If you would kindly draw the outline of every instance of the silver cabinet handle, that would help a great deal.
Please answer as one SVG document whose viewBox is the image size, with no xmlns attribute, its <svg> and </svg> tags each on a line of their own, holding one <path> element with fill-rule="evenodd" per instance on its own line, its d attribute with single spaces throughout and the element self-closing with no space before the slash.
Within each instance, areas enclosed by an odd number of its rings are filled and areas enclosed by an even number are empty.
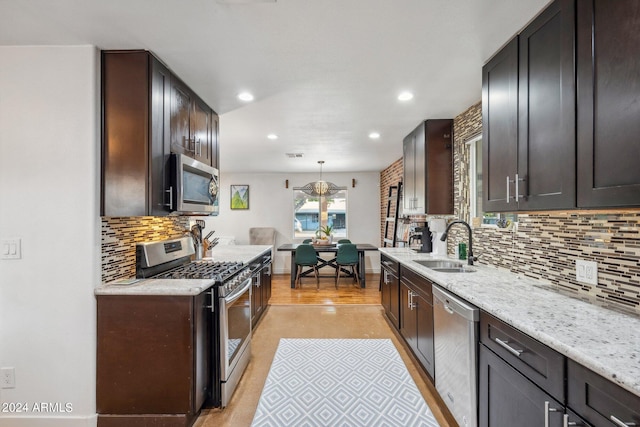
<svg viewBox="0 0 640 427">
<path fill-rule="evenodd" d="M 625 427 L 636 426 L 637 424 L 633 422 L 624 422 L 619 419 L 613 415 L 610 415 L 610 420 L 615 424 L 621 427 Z"/>
<path fill-rule="evenodd" d="M 569 421 L 569 414 L 564 414 L 563 421 L 563 427 L 578 426 L 584 426 L 584 424 L 573 421 Z"/>
<path fill-rule="evenodd" d="M 408 290 L 408 308 L 412 311 L 415 306 L 413 302 L 413 297 L 415 294 L 410 290 Z"/>
<path fill-rule="evenodd" d="M 506 203 L 510 203 L 510 180 L 508 175 L 506 178 Z"/>
<path fill-rule="evenodd" d="M 449 306 L 445 305 L 444 304 L 444 308 L 446 312 L 452 315 L 455 313 L 454 310 L 452 310 Z"/>
<path fill-rule="evenodd" d="M 502 347 L 517 357 L 520 357 L 523 352 L 523 350 L 514 349 L 514 348 L 508 345 L 509 343 L 508 341 L 504 341 L 499 339 L 500 338 L 495 338 L 495 341 Z"/>
<path fill-rule="evenodd" d="M 544 418 L 545 422 L 544 426 L 547 427 L 549 427 L 549 413 L 552 412 L 559 412 L 562 410 L 560 409 L 550 407 L 550 403 L 549 401 L 545 401 L 545 414 Z"/>
<path fill-rule="evenodd" d="M 519 194 L 519 176 L 516 172 L 515 177 L 514 183 L 515 189 L 515 199 L 516 203 L 519 202 L 520 195 Z"/>
<path fill-rule="evenodd" d="M 215 306 L 214 301 L 215 301 L 213 288 L 208 294 L 210 295 L 211 299 L 211 305 L 206 305 L 205 307 L 206 309 L 210 309 L 211 312 L 215 312 Z"/>
</svg>

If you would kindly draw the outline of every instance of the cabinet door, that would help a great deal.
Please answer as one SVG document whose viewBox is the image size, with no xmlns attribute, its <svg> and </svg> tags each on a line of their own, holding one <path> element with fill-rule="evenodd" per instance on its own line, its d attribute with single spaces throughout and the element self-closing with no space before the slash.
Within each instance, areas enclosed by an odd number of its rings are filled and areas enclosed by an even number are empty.
<svg viewBox="0 0 640 427">
<path fill-rule="evenodd" d="M 556 427 L 562 426 L 564 407 L 496 355 L 481 344 L 479 350 L 479 427 L 539 427 L 543 426 Z M 548 415 L 548 424 L 545 423 L 545 419 Z M 549 410 L 545 410 L 547 405 Z"/>
<path fill-rule="evenodd" d="M 483 119 L 483 208 L 484 212 L 512 211 L 517 210 L 517 205 L 514 201 L 513 185 L 507 182 L 514 179 L 517 171 L 518 87 L 518 41 L 517 37 L 511 41 L 483 67 L 482 109 Z"/>
<path fill-rule="evenodd" d="M 432 378 L 434 378 L 434 343 L 433 320 L 433 309 L 432 302 L 427 300 L 421 296 L 417 295 L 414 298 L 416 314 L 416 344 L 415 353 L 417 357 Z"/>
<path fill-rule="evenodd" d="M 171 72 L 158 61 L 153 59 L 151 65 L 151 129 L 150 162 L 151 174 L 149 184 L 150 213 L 155 216 L 166 215 L 169 210 L 168 203 L 169 199 L 168 194 L 170 176 L 169 175 L 170 135 L 170 112 Z"/>
<path fill-rule="evenodd" d="M 110 216 L 145 216 L 150 214 L 149 188 L 148 181 L 150 172 L 147 168 L 149 152 L 149 101 L 156 102 L 158 98 L 149 96 L 149 53 L 141 51 L 127 52 L 109 52 L 102 52 L 102 109 L 103 113 L 101 207 L 101 215 Z M 151 115 L 156 118 L 154 111 Z"/>
<path fill-rule="evenodd" d="M 212 165 L 212 134 L 211 111 L 207 105 L 203 103 L 200 99 L 196 98 L 193 104 L 193 116 L 191 134 L 191 138 L 193 142 L 193 147 L 194 151 L 193 155 L 195 159 L 208 165 Z"/>
<path fill-rule="evenodd" d="M 211 114 L 211 166 L 217 169 L 221 168 L 220 167 L 219 162 L 219 117 L 212 109 Z"/>
<path fill-rule="evenodd" d="M 261 284 L 260 275 L 253 276 L 252 283 L 251 310 L 252 326 L 255 326 L 259 318 L 262 314 L 263 306 Z"/>
<path fill-rule="evenodd" d="M 400 322 L 400 289 L 399 278 L 390 273 L 389 278 L 389 317 L 392 322 L 396 328 L 399 328 Z"/>
<path fill-rule="evenodd" d="M 426 189 L 425 185 L 426 181 L 426 142 L 425 123 L 423 122 L 414 130 L 413 135 L 414 160 L 413 173 L 414 182 L 413 183 L 413 194 L 414 192 L 413 210 L 417 213 L 424 213 L 426 205 L 425 195 Z"/>
<path fill-rule="evenodd" d="M 439 119 L 437 120 L 427 120 L 423 128 L 426 139 L 423 149 L 423 155 L 425 159 L 422 179 L 424 200 L 422 204 L 425 213 L 434 215 L 453 214 L 453 156 L 452 143 L 453 119 Z"/>
<path fill-rule="evenodd" d="M 416 142 L 415 137 L 415 132 L 413 132 L 403 139 L 403 190 L 403 212 L 408 213 L 414 210 L 416 204 L 415 193 L 415 146 Z"/>
<path fill-rule="evenodd" d="M 587 0 L 577 2 L 577 93 L 578 207 L 640 206 L 640 168 L 637 163 L 640 156 L 640 86 L 638 79 L 640 72 L 640 3 L 636 0 Z"/>
<path fill-rule="evenodd" d="M 171 108 L 170 131 L 170 138 L 171 152 L 193 156 L 195 148 L 191 135 L 193 99 L 192 93 L 186 85 L 174 76 L 171 83 Z"/>
<path fill-rule="evenodd" d="M 518 172 L 519 182 L 513 184 L 515 190 L 513 196 L 519 195 L 518 203 L 519 209 L 554 209 L 575 207 L 575 87 L 574 50 L 575 28 L 574 2 L 570 0 L 556 0 L 540 15 L 519 34 L 519 103 Z"/>
<path fill-rule="evenodd" d="M 271 296 L 272 285 L 271 278 L 271 271 L 272 265 L 268 264 L 262 269 L 261 274 L 261 286 L 263 293 L 263 304 L 265 307 L 265 309 L 268 304 Z"/>
<path fill-rule="evenodd" d="M 389 271 L 383 267 L 381 270 L 380 281 L 381 303 L 386 314 L 389 316 L 390 306 L 390 302 Z"/>
<path fill-rule="evenodd" d="M 210 327 L 212 290 L 209 290 L 194 297 L 194 326 L 193 324 L 195 346 L 194 353 L 194 402 L 193 413 L 198 412 L 206 400 L 209 396 L 211 389 L 211 381 L 212 375 L 210 375 L 211 369 L 210 362 L 212 359 L 210 352 L 210 337 L 212 336 Z"/>
<path fill-rule="evenodd" d="M 399 328 L 400 323 L 399 321 L 400 305 L 399 280 L 390 270 L 383 268 L 381 278 L 381 299 L 383 307 L 388 318 L 395 327 Z"/>
<path fill-rule="evenodd" d="M 417 328 L 416 330 L 417 320 L 417 314 L 414 305 L 414 294 L 404 282 L 400 281 L 400 299 L 401 303 L 400 312 L 401 316 L 400 329 L 401 334 L 405 339 L 408 345 L 414 350 L 416 346 Z"/>
</svg>

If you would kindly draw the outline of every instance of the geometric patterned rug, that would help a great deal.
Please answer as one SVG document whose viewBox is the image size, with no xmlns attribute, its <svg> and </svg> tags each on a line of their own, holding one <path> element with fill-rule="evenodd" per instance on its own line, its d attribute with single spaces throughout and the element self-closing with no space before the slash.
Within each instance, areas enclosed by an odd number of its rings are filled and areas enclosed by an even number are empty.
<svg viewBox="0 0 640 427">
<path fill-rule="evenodd" d="M 251 427 L 278 427 L 293 426 L 298 427 L 355 426 L 412 426 L 435 427 L 439 426 L 419 391 L 391 340 L 387 339 L 281 339 L 273 361 Z"/>
</svg>

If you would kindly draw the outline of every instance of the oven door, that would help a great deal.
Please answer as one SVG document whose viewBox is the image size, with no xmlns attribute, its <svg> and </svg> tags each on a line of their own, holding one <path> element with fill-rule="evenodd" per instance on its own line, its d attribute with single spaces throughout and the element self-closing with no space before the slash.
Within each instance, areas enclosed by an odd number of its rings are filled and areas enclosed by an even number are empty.
<svg viewBox="0 0 640 427">
<path fill-rule="evenodd" d="M 252 283 L 251 278 L 247 278 L 242 285 L 229 295 L 219 300 L 220 326 L 220 339 L 221 407 L 226 406 L 249 361 L 251 352 L 251 288 Z"/>
</svg>

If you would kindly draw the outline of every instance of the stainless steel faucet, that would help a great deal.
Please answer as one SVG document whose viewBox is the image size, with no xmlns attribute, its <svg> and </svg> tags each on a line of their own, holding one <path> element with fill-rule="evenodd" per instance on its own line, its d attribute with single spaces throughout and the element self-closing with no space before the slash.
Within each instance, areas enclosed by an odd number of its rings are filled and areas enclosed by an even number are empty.
<svg viewBox="0 0 640 427">
<path fill-rule="evenodd" d="M 468 223 L 462 220 L 455 220 L 450 222 L 447 227 L 445 231 L 442 235 L 440 239 L 442 241 L 446 241 L 448 233 L 450 229 L 453 225 L 458 223 L 462 224 L 467 227 L 469 237 L 468 250 L 468 255 L 467 257 L 468 261 L 468 265 L 473 265 L 474 261 L 478 258 L 473 256 L 473 251 L 472 236 L 472 232 L 471 228 Z"/>
</svg>

